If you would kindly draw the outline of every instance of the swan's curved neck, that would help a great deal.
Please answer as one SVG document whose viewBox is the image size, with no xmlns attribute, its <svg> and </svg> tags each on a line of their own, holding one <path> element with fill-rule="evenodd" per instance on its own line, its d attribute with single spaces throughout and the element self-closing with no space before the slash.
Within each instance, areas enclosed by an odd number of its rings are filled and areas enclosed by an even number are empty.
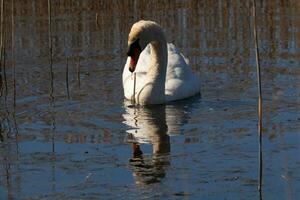
<svg viewBox="0 0 300 200">
<path fill-rule="evenodd" d="M 151 53 L 151 65 L 147 74 L 150 77 L 154 79 L 163 81 L 163 83 L 165 82 L 167 65 L 167 45 L 166 40 L 164 34 L 162 34 L 161 37 L 157 37 L 157 40 L 153 41 L 150 43 Z"/>
<path fill-rule="evenodd" d="M 167 65 L 167 45 L 166 41 L 165 36 L 162 30 L 158 31 L 160 32 L 155 31 L 153 34 L 154 38 L 150 43 L 151 53 L 151 60 L 149 68 L 149 70 L 147 73 L 147 79 L 146 84 L 142 90 L 141 100 L 142 102 L 140 103 L 151 104 L 160 104 L 165 102 L 165 85 Z"/>
</svg>

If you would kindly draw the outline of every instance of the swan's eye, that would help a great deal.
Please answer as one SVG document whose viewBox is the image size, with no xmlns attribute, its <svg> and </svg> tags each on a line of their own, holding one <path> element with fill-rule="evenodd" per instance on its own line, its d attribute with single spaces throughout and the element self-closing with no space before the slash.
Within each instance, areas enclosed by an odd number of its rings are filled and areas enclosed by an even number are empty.
<svg viewBox="0 0 300 200">
<path fill-rule="evenodd" d="M 127 52 L 127 56 L 133 56 L 136 48 L 137 49 L 140 51 L 141 51 L 141 48 L 139 43 L 139 39 L 137 39 L 132 43 L 130 44 Z"/>
</svg>

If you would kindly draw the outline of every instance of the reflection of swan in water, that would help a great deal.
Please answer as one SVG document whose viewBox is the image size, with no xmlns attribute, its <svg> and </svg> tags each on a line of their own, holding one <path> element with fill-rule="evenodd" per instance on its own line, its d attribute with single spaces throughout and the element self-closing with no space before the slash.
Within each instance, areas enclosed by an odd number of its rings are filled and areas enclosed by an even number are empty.
<svg viewBox="0 0 300 200">
<path fill-rule="evenodd" d="M 127 131 L 128 134 L 126 138 L 126 142 L 132 143 L 133 157 L 131 160 L 131 166 L 135 180 L 137 185 L 143 185 L 158 182 L 165 177 L 166 170 L 170 163 L 170 135 L 179 134 L 181 126 L 186 123 L 189 118 L 188 113 L 191 107 L 191 102 L 188 104 L 184 102 L 167 105 L 155 105 L 148 107 L 125 107 L 126 111 L 123 115 L 124 119 L 124 123 L 130 127 Z M 150 143 L 152 146 L 152 155 L 143 155 L 140 145 L 142 143 Z"/>
<path fill-rule="evenodd" d="M 128 126 L 129 125 L 134 128 L 127 131 L 129 133 L 126 141 L 132 143 L 133 151 L 133 157 L 130 161 L 133 174 L 135 181 L 137 185 L 141 185 L 153 183 L 160 181 L 165 175 L 165 169 L 169 164 L 168 155 L 170 151 L 170 138 L 167 132 L 168 128 L 166 123 L 165 110 L 165 105 L 158 105 L 147 108 L 145 107 L 132 108 L 126 108 L 127 114 L 124 114 L 125 122 Z M 140 148 L 140 143 L 152 143 L 152 157 L 144 156 Z"/>
</svg>

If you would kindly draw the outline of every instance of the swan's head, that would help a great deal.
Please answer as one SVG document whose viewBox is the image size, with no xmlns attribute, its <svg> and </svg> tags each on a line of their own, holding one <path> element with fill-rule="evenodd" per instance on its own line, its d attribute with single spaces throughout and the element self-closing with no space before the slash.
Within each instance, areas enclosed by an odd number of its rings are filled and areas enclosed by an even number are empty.
<svg viewBox="0 0 300 200">
<path fill-rule="evenodd" d="M 158 39 L 159 35 L 160 36 L 164 38 L 164 34 L 162 29 L 156 22 L 150 21 L 146 21 L 142 20 L 137 22 L 132 26 L 128 38 L 128 48 L 127 55 L 132 58 L 130 60 L 129 71 L 134 72 L 137 63 L 141 52 L 142 52 L 147 45 L 149 43 L 154 41 Z"/>
</svg>

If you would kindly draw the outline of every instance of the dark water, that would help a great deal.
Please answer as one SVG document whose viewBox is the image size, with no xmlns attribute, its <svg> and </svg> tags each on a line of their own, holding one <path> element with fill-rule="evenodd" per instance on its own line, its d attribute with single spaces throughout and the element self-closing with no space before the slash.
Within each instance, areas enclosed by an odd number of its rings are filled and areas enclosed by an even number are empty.
<svg viewBox="0 0 300 200">
<path fill-rule="evenodd" d="M 257 185 L 258 175 L 257 102 L 256 68 L 252 32 L 251 1 L 188 1 L 184 0 L 168 1 L 51 1 L 52 9 L 51 37 L 53 50 L 53 93 L 51 93 L 49 43 L 48 1 L 15 1 L 14 12 L 14 35 L 12 40 L 11 1 L 6 0 L 4 6 L 4 35 L 6 58 L 6 67 L 1 72 L 3 81 L 5 73 L 7 81 L 7 91 L 3 83 L 0 110 L 0 199 L 129 199 L 258 199 Z M 263 102 L 263 178 L 262 199 L 297 199 L 300 192 L 300 53 L 300 3 L 295 0 L 257 1 L 259 49 L 261 54 Z M 134 108 L 124 104 L 121 77 L 124 64 L 128 32 L 132 24 L 139 19 L 153 19 L 164 27 L 169 41 L 174 43 L 190 61 L 192 67 L 202 80 L 202 98 L 197 97 L 176 103 L 148 108 Z M 16 107 L 13 106 L 13 63 L 16 68 Z M 133 155 L 133 142 L 139 142 L 143 156 Z M 68 61 L 68 87 L 65 81 Z M 12 43 L 14 48 L 14 59 L 12 59 Z M 135 139 L 132 134 L 139 136 Z"/>
</svg>

